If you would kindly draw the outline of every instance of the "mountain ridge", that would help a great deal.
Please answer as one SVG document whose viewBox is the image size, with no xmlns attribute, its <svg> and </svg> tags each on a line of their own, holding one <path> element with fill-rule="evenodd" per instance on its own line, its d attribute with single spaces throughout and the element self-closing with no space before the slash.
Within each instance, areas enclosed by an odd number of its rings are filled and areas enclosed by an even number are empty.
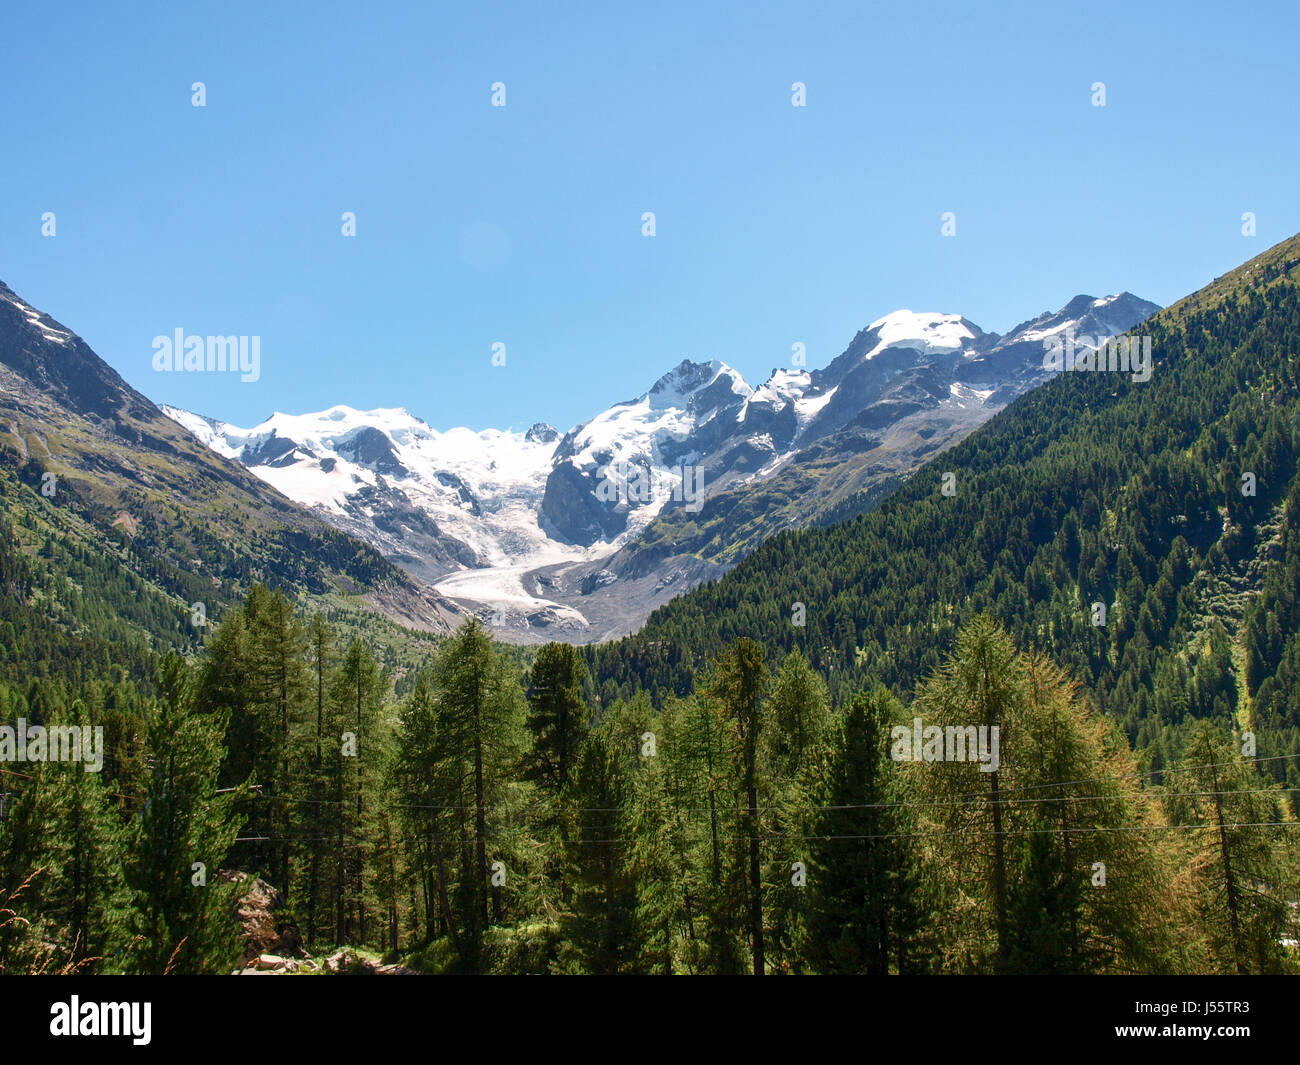
<svg viewBox="0 0 1300 1065">
<path fill-rule="evenodd" d="M 58 534 L 91 549 L 109 551 L 173 603 L 177 619 L 147 634 L 150 639 L 172 639 L 197 602 L 213 614 L 261 578 L 308 596 L 359 602 L 405 627 L 445 632 L 459 612 L 379 554 L 278 492 L 241 465 L 219 457 L 127 383 L 71 329 L 23 301 L 10 287 L 0 282 L 0 462 L 13 476 L 2 480 L 6 504 L 44 526 L 59 508 L 77 517 Z"/>
<path fill-rule="evenodd" d="M 725 361 L 683 359 L 636 397 L 613 404 L 562 434 L 543 422 L 526 431 L 435 429 L 402 407 L 363 411 L 341 404 L 311 415 L 276 414 L 247 430 L 169 407 L 164 410 L 219 453 L 242 462 L 289 497 L 316 508 L 339 528 L 364 539 L 449 597 L 524 640 L 556 637 L 585 643 L 630 631 L 663 599 L 726 570 L 772 530 L 817 521 L 834 507 L 869 506 L 923 457 L 942 447 L 1051 374 L 1042 368 L 1042 338 L 1071 328 L 1099 340 L 1138 323 L 1157 306 L 1125 292 L 1107 297 L 1076 296 L 1060 310 L 1037 315 L 1006 335 L 988 333 L 961 315 L 897 310 L 872 321 L 825 368 L 777 368 L 756 388 Z M 756 509 L 756 500 L 777 504 L 768 528 L 758 515 L 737 526 L 731 516 Z M 782 500 L 762 485 L 774 481 L 789 488 Z"/>
<path fill-rule="evenodd" d="M 1004 624 L 1017 645 L 1066 666 L 1098 708 L 1118 721 L 1156 774 L 1201 718 L 1216 718 L 1227 729 L 1255 734 L 1269 774 L 1300 792 L 1300 527 L 1300 238 L 1297 234 L 1161 311 L 1142 326 L 1156 353 L 1154 374 L 1142 382 L 1125 373 L 1067 373 L 1023 395 L 936 460 L 926 463 L 878 507 L 830 527 L 788 530 L 768 539 L 729 573 L 655 610 L 638 634 L 585 650 L 602 704 L 641 690 L 658 702 L 690 690 L 701 670 L 736 638 L 755 638 L 774 661 L 796 648 L 826 677 L 837 702 L 877 682 L 909 695 L 952 647 L 958 627 L 978 613 Z"/>
</svg>

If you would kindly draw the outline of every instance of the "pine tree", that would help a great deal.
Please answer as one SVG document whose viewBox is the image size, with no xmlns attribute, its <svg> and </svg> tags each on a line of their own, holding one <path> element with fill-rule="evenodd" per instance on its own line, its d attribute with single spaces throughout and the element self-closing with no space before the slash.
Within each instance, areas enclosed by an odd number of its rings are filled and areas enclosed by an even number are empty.
<svg viewBox="0 0 1300 1065">
<path fill-rule="evenodd" d="M 327 807 L 328 791 L 325 775 L 325 728 L 329 690 L 329 682 L 334 660 L 334 635 L 323 614 L 318 612 L 312 615 L 307 627 L 306 636 L 311 672 L 310 681 L 312 702 L 314 709 L 314 737 L 308 737 L 305 774 L 309 783 L 310 800 L 300 822 L 308 847 L 307 864 L 306 936 L 309 944 L 314 944 L 320 931 L 320 918 L 329 911 L 322 904 L 325 899 L 325 886 L 322 880 L 322 858 L 326 854 L 333 819 Z"/>
<path fill-rule="evenodd" d="M 548 877 L 558 879 L 561 906 L 569 903 L 568 886 L 563 876 L 563 855 L 567 842 L 566 826 L 558 811 L 573 778 L 575 767 L 587 731 L 590 712 L 583 697 L 582 683 L 586 675 L 586 667 L 575 648 L 567 644 L 549 643 L 540 649 L 529 673 L 528 694 L 529 711 L 527 721 L 532 737 L 532 748 L 525 765 L 525 777 L 540 786 L 543 809 L 536 828 L 542 835 L 555 837 Z"/>
<path fill-rule="evenodd" d="M 671 923 L 671 914 L 677 913 L 681 931 L 675 953 L 688 974 L 718 968 L 734 972 L 732 939 L 734 911 L 727 907 L 720 888 L 724 881 L 721 835 L 730 829 L 722 824 L 728 802 L 719 803 L 719 791 L 725 795 L 728 763 L 724 733 L 714 707 L 707 699 L 695 697 L 667 700 L 659 721 L 656 772 L 662 776 L 666 814 L 663 832 L 668 852 L 661 858 L 634 855 L 633 862 L 646 870 L 638 880 L 639 904 L 645 911 Z"/>
<path fill-rule="evenodd" d="M 352 640 L 331 679 L 330 705 L 333 728 L 326 738 L 328 754 L 325 764 L 334 782 L 334 801 L 337 805 L 335 852 L 336 934 L 338 942 L 367 942 L 366 904 L 367 828 L 366 818 L 367 796 L 381 776 L 385 738 L 379 732 L 380 710 L 386 684 L 377 663 L 360 638 Z"/>
<path fill-rule="evenodd" d="M 832 721 L 828 694 L 825 683 L 809 665 L 802 652 L 796 648 L 787 655 L 773 681 L 768 707 L 768 718 L 763 755 L 767 768 L 784 780 L 794 781 L 811 758 L 815 759 L 828 734 Z"/>
<path fill-rule="evenodd" d="M 765 975 L 763 896 L 761 869 L 761 837 L 763 832 L 758 805 L 758 757 L 762 735 L 764 702 L 769 676 L 763 661 L 763 647 L 754 641 L 743 638 L 716 661 L 710 693 L 719 701 L 733 733 L 732 753 L 744 808 L 741 824 L 746 846 L 747 872 L 743 890 L 748 912 L 748 926 L 753 975 Z"/>
<path fill-rule="evenodd" d="M 1285 823 L 1281 792 L 1267 782 L 1250 761 L 1235 753 L 1209 722 L 1199 722 L 1180 762 L 1168 773 L 1164 799 L 1172 823 L 1193 829 L 1184 833 L 1183 854 L 1208 955 L 1209 968 L 1214 972 L 1273 973 L 1285 971 L 1289 965 L 1280 943 L 1287 925 L 1287 898 L 1294 897 L 1296 882 L 1283 859 Z"/>
<path fill-rule="evenodd" d="M 293 849 L 295 806 L 293 800 L 301 797 L 292 794 L 295 775 L 291 773 L 294 728 L 301 720 L 307 685 L 304 657 L 305 646 L 302 626 L 283 592 L 258 585 L 251 590 L 243 608 L 245 617 L 248 708 L 258 745 L 253 767 L 267 817 L 265 824 L 270 841 L 266 850 L 271 875 L 287 900 L 292 898 L 290 862 Z"/>
<path fill-rule="evenodd" d="M 483 941 L 492 916 L 502 916 L 503 888 L 492 884 L 489 857 L 490 827 L 497 829 L 496 841 L 505 835 L 505 825 L 494 824 L 492 805 L 504 798 L 526 749 L 525 703 L 519 684 L 508 663 L 494 652 L 490 638 L 477 618 L 470 617 L 440 650 L 433 669 L 436 719 L 434 763 L 442 768 L 438 774 L 456 821 L 452 835 L 460 852 L 460 872 L 453 904 L 460 934 L 462 964 L 475 971 L 480 964 Z"/>
<path fill-rule="evenodd" d="M 225 740 L 226 753 L 221 769 L 220 786 L 231 787 L 251 780 L 255 773 L 255 759 L 261 741 L 256 728 L 257 722 L 249 711 L 248 658 L 248 636 L 244 612 L 242 608 L 230 611 L 208 637 L 204 655 L 199 665 L 195 696 L 195 709 L 202 713 L 224 712 L 229 723 Z"/>
<path fill-rule="evenodd" d="M 1054 845 L 1052 826 L 1029 819 L 1029 825 L 1018 849 L 1021 859 L 1019 875 L 1010 888 L 1006 972 L 1048 975 L 1076 974 L 1082 971 L 1078 930 L 1080 925 L 1085 881 L 1079 876 L 1059 847 Z"/>
<path fill-rule="evenodd" d="M 538 781 L 551 795 L 558 796 L 569 781 L 588 726 L 589 710 L 582 695 L 582 684 L 586 674 L 586 667 L 575 648 L 567 644 L 549 643 L 540 648 L 529 673 L 528 696 L 528 725 L 533 737 L 532 751 L 526 764 L 526 774 Z"/>
<path fill-rule="evenodd" d="M 958 651 L 922 688 L 912 709 L 927 729 L 939 725 L 934 741 L 946 757 L 899 769 L 917 778 L 922 801 L 920 829 L 942 896 L 934 905 L 960 910 L 946 927 L 945 966 L 955 969 L 1036 972 L 1163 971 L 1176 948 L 1169 930 L 1149 922 L 1150 909 L 1172 893 L 1168 867 L 1155 843 L 1159 826 L 1140 792 L 1136 766 L 1121 732 L 1082 702 L 1078 686 L 1062 669 L 1042 657 L 1016 654 L 1004 630 L 979 618 L 959 634 Z M 947 761 L 949 738 L 987 723 L 990 756 L 993 726 L 998 728 L 998 758 L 981 765 L 970 752 L 976 737 L 967 732 L 965 759 Z"/>
<path fill-rule="evenodd" d="M 808 874 L 810 899 L 809 958 L 819 972 L 879 974 L 916 971 L 920 964 L 913 947 L 920 927 L 917 860 L 912 838 L 914 829 L 902 780 L 887 755 L 891 726 L 903 719 L 902 707 L 881 687 L 871 693 L 857 695 L 846 709 L 826 769 Z"/>
<path fill-rule="evenodd" d="M 1013 737 L 1015 777 L 1005 805 L 1008 837 L 1018 855 L 1020 877 L 1009 893 L 1007 970 L 1033 972 L 1166 971 L 1175 942 L 1170 927 L 1149 921 L 1149 913 L 1174 891 L 1159 848 L 1160 828 L 1151 805 L 1141 792 L 1136 761 L 1117 723 L 1093 711 L 1068 673 L 1041 655 L 1021 656 L 1024 703 Z"/>
<path fill-rule="evenodd" d="M 401 817 L 399 806 L 405 799 L 396 788 L 378 786 L 394 780 L 390 771 L 395 758 L 392 735 L 386 734 L 377 741 L 381 747 L 375 760 L 365 823 L 369 843 L 370 889 L 374 904 L 380 950 L 396 951 L 400 943 L 400 929 L 403 910 L 404 881 L 402 876 Z"/>
<path fill-rule="evenodd" d="M 641 954 L 635 965 L 636 970 L 670 975 L 675 971 L 677 947 L 681 933 L 689 926 L 690 916 L 685 909 L 682 887 L 687 871 L 685 834 L 673 810 L 671 762 L 657 749 L 661 739 L 666 739 L 663 720 L 653 720 L 652 729 L 656 738 L 656 754 L 645 758 L 633 779 L 631 798 L 626 802 L 625 829 L 629 841 L 625 848 L 625 868 L 634 887 L 636 934 Z"/>
<path fill-rule="evenodd" d="M 941 861 L 953 874 L 977 871 L 983 882 L 981 891 L 963 894 L 986 904 L 963 918 L 960 925 L 973 939 L 958 948 L 978 968 L 986 964 L 978 927 L 986 918 L 993 931 L 993 965 L 1002 969 L 1009 951 L 1007 834 L 1009 829 L 1005 797 L 1007 769 L 999 764 L 984 773 L 972 758 L 961 762 L 938 761 L 920 762 L 922 794 L 935 815 L 940 841 L 951 841 L 960 849 L 943 851 Z M 921 687 L 913 711 L 924 719 L 927 727 L 962 729 L 998 729 L 1001 750 L 1012 749 L 1025 698 L 1022 668 L 1008 634 L 988 617 L 977 617 L 960 631 L 956 653 Z M 980 798 L 983 791 L 987 801 L 966 803 L 967 798 Z M 973 837 L 976 845 L 973 855 L 965 841 Z M 922 752 L 912 751 L 912 759 L 921 759 Z"/>
<path fill-rule="evenodd" d="M 422 890 L 426 942 L 440 934 L 451 936 L 457 955 L 463 958 L 469 953 L 460 931 L 460 923 L 452 907 L 451 896 L 454 829 L 462 800 L 461 777 L 456 761 L 447 756 L 437 711 L 437 703 L 428 672 L 421 672 L 401 707 L 398 720 L 393 775 L 406 801 L 401 808 L 407 846 L 407 863 L 418 871 Z"/>
<path fill-rule="evenodd" d="M 130 899 L 121 872 L 127 856 L 127 834 L 112 805 L 100 772 L 86 772 L 84 763 L 42 765 L 41 780 L 43 836 L 40 864 L 48 873 L 36 884 L 43 916 L 55 925 L 66 945 L 68 963 L 77 966 L 91 959 L 95 971 L 106 972 L 119 968 L 127 945 L 126 928 L 130 917 Z M 89 715 L 80 699 L 74 703 L 66 722 L 76 727 L 89 726 Z"/>
<path fill-rule="evenodd" d="M 218 793 L 218 772 L 224 753 L 221 742 L 225 724 L 219 716 L 194 712 L 187 669 L 182 659 L 170 654 L 163 662 L 159 683 L 161 698 L 149 718 L 147 744 L 149 767 L 127 879 L 137 898 L 133 931 L 140 937 L 129 963 L 133 971 L 148 973 L 228 972 L 240 954 L 234 917 L 235 887 L 216 876 L 236 837 L 240 820 L 233 809 L 242 792 Z"/>
<path fill-rule="evenodd" d="M 769 838 L 765 910 L 768 924 L 767 951 L 774 969 L 785 972 L 801 971 L 808 891 L 797 883 L 796 862 L 806 868 L 809 856 L 808 839 L 815 831 L 814 806 L 828 751 L 828 742 L 833 721 L 826 684 L 810 666 L 801 651 L 790 651 L 773 681 L 759 756 L 762 801 L 767 810 L 764 822 L 765 835 Z"/>
<path fill-rule="evenodd" d="M 632 792 L 631 743 L 635 737 L 622 725 L 626 710 L 620 702 L 608 708 L 600 726 L 588 733 L 577 760 L 573 782 L 566 795 L 572 829 L 568 846 L 568 880 L 572 886 L 572 900 L 560 923 L 564 940 L 574 956 L 573 966 L 577 972 L 612 974 L 626 971 L 638 954 L 635 942 L 635 885 L 627 871 L 626 815 Z"/>
</svg>

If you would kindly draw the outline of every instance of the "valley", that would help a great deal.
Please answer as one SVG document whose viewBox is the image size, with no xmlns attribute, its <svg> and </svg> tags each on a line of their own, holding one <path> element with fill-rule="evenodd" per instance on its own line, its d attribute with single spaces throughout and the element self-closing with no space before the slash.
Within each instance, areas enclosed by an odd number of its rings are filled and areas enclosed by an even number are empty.
<svg viewBox="0 0 1300 1065">
<path fill-rule="evenodd" d="M 777 369 L 757 389 L 722 361 L 682 362 L 634 400 L 612 405 L 563 435 L 541 421 L 526 431 L 434 429 L 403 408 L 361 411 L 342 405 L 314 414 L 278 414 L 247 430 L 172 407 L 163 410 L 217 454 L 236 461 L 291 499 L 371 545 L 465 611 L 477 612 L 504 638 L 531 644 L 557 638 L 588 644 L 632 633 L 657 606 L 728 570 L 771 534 L 865 511 L 928 457 L 951 446 L 1010 402 L 1053 376 L 1044 353 L 1068 343 L 1072 369 L 1084 353 L 1133 328 L 1158 308 L 1124 292 L 1107 298 L 1075 297 L 1058 311 L 1031 318 L 1003 336 L 987 333 L 958 315 L 894 311 L 861 330 L 842 354 L 822 369 Z"/>
</svg>

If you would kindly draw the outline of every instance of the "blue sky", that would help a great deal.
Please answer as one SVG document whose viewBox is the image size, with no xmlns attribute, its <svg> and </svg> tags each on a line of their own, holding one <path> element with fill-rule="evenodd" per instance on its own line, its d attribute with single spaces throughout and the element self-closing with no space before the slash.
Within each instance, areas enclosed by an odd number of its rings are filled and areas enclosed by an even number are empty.
<svg viewBox="0 0 1300 1065">
<path fill-rule="evenodd" d="M 867 323 L 896 308 L 956 312 L 997 333 L 1079 294 L 1127 290 L 1165 305 L 1300 229 L 1295 63 L 1300 17 L 1296 3 L 1217 4 L 685 3 L 67 5 L 8 1 L 0 44 L 0 94 L 8 113 L 0 164 L 0 279 L 80 334 L 147 396 L 247 426 L 274 412 L 402 405 L 434 426 L 525 427 L 539 419 L 566 429 L 613 402 L 635 396 L 682 358 L 725 360 L 756 384 L 804 342 L 810 366 L 825 365 Z M 152 339 L 174 331 L 261 336 L 261 379 L 154 372 Z M 956 213 L 956 237 L 940 236 L 942 212 Z M 357 236 L 341 236 L 342 212 L 356 212 Z M 793 82 L 806 83 L 807 107 L 791 107 Z M 656 236 L 642 237 L 641 212 L 656 212 Z M 1241 236 L 1244 211 L 1256 213 L 1258 236 Z M 191 106 L 193 82 L 206 83 L 206 108 Z M 506 84 L 506 107 L 491 107 L 491 85 Z M 43 213 L 56 213 L 56 236 L 41 236 Z M 1106 107 L 1091 106 L 1095 81 L 1106 83 Z M 506 344 L 506 366 L 490 364 L 495 342 Z"/>
</svg>

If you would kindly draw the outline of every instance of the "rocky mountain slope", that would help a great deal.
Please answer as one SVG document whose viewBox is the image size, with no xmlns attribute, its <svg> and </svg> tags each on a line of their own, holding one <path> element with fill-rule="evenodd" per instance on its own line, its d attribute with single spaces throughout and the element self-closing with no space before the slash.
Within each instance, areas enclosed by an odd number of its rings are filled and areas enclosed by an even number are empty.
<svg viewBox="0 0 1300 1065">
<path fill-rule="evenodd" d="M 709 663 L 741 636 L 759 641 L 773 663 L 797 647 L 824 677 L 838 703 L 878 682 L 908 696 L 932 672 L 964 623 L 984 612 L 1005 626 L 1017 646 L 1042 653 L 1069 670 L 1093 705 L 1120 724 L 1153 773 L 1161 769 L 1203 719 L 1255 738 L 1261 770 L 1300 790 L 1300 376 L 1300 241 L 1297 234 L 1143 322 L 1153 355 L 1152 373 L 1143 382 L 1115 372 L 1064 374 L 1021 397 L 942 456 L 923 465 L 879 507 L 830 527 L 793 530 L 771 537 L 720 579 L 665 604 L 634 636 L 588 649 L 592 680 L 603 704 L 647 690 L 656 701 L 690 690 Z M 943 492 L 945 471 L 954 473 L 954 491 Z"/>
<path fill-rule="evenodd" d="M 929 455 L 950 446 L 1017 396 L 1052 376 L 1044 366 L 1045 343 L 1069 334 L 1082 349 L 1130 329 L 1159 308 L 1122 292 L 1102 299 L 1080 296 L 1001 335 L 986 332 L 959 315 L 894 311 L 859 332 L 843 353 L 822 369 L 778 368 L 757 388 L 721 361 L 682 362 L 634 400 L 613 405 L 563 435 L 542 422 L 525 432 L 434 429 L 402 408 L 360 411 L 344 406 L 305 415 L 276 414 L 248 430 L 173 408 L 164 411 L 213 451 L 239 462 L 283 493 L 436 586 L 438 591 L 519 638 L 590 642 L 633 631 L 655 606 L 701 581 L 719 575 L 777 530 L 849 517 L 869 507 Z"/>
<path fill-rule="evenodd" d="M 349 602 L 415 629 L 445 631 L 458 612 L 371 547 L 353 539 L 240 466 L 213 453 L 126 382 L 77 335 L 0 283 L 0 503 L 26 549 L 40 542 L 49 558 L 64 552 L 69 565 L 86 558 L 113 559 L 136 589 L 129 598 L 150 600 L 141 617 L 142 638 L 167 643 L 179 632 L 202 635 L 190 621 L 196 602 L 212 617 L 259 579 L 341 607 Z"/>
</svg>

